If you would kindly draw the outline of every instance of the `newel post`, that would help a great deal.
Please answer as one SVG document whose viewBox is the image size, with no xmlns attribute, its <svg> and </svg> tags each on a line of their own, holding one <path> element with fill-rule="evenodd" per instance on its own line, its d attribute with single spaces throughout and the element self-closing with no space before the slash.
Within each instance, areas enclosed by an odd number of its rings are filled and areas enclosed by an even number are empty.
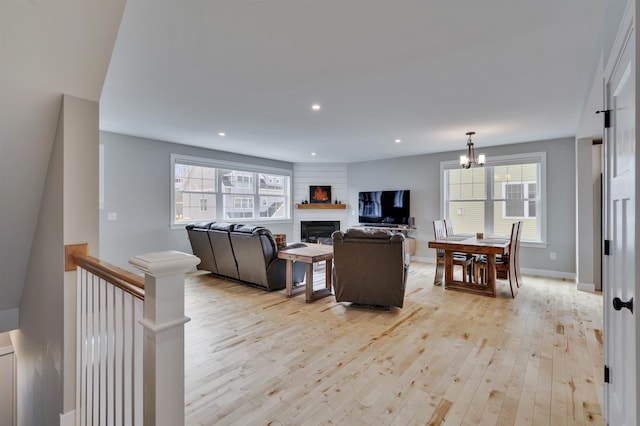
<svg viewBox="0 0 640 426">
<path fill-rule="evenodd" d="M 190 320 L 184 313 L 184 274 L 201 262 L 196 256 L 174 251 L 168 251 L 139 255 L 130 259 L 128 262 L 145 273 L 145 296 L 143 312 L 143 318 L 140 322 L 144 329 L 143 356 L 143 375 L 144 425 L 168 426 L 184 425 L 184 324 Z"/>
</svg>

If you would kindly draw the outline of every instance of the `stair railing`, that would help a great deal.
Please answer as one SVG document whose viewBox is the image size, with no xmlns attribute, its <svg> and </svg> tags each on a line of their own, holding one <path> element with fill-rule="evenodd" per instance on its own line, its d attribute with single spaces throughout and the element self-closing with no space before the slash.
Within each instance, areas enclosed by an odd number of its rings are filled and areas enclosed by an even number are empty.
<svg viewBox="0 0 640 426">
<path fill-rule="evenodd" d="M 145 278 L 86 255 L 74 255 L 77 270 L 76 425 L 184 425 L 184 324 L 190 319 L 184 316 L 184 274 L 200 262 L 196 256 L 170 251 L 137 256 L 129 260 L 131 264 L 144 272 Z"/>
</svg>

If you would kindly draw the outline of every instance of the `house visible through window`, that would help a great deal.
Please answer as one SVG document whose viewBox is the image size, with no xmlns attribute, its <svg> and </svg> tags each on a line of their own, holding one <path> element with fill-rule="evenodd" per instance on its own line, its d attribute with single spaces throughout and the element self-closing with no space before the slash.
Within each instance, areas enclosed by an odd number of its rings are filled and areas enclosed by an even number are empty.
<svg viewBox="0 0 640 426">
<path fill-rule="evenodd" d="M 503 183 L 503 192 L 505 196 L 505 201 L 503 204 L 503 218 L 535 218 L 536 206 L 536 199 L 537 195 L 535 182 L 527 182 L 525 183 Z"/>
<path fill-rule="evenodd" d="M 456 233 L 470 233 L 483 232 L 487 235 L 509 235 L 512 223 L 519 220 L 523 222 L 523 241 L 541 243 L 546 241 L 545 219 L 544 215 L 546 195 L 542 190 L 545 186 L 546 153 L 535 153 L 510 156 L 492 157 L 485 167 L 476 167 L 468 169 L 461 169 L 456 161 L 442 162 L 443 201 L 444 217 L 450 219 Z"/>
<path fill-rule="evenodd" d="M 190 223 L 201 221 L 231 221 L 236 219 L 268 221 L 290 219 L 291 180 L 290 171 L 270 169 L 259 170 L 252 166 L 213 161 L 208 159 L 172 155 L 172 166 L 174 186 L 172 194 L 172 224 Z"/>
</svg>

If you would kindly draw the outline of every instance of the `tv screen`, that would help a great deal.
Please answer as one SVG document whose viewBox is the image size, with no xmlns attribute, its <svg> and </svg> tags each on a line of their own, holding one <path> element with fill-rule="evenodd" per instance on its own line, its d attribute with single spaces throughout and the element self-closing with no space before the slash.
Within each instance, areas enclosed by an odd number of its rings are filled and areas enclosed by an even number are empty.
<svg viewBox="0 0 640 426">
<path fill-rule="evenodd" d="M 386 225 L 409 225 L 410 215 L 410 190 L 399 190 L 397 191 L 373 191 L 359 192 L 359 223 L 364 224 L 373 225 L 377 224 Z"/>
</svg>

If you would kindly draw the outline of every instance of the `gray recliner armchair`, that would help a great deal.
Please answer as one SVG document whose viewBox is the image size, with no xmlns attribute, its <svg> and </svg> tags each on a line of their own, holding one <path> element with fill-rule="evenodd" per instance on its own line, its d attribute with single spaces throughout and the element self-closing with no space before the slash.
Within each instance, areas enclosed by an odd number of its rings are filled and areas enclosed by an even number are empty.
<svg viewBox="0 0 640 426">
<path fill-rule="evenodd" d="M 345 232 L 337 231 L 332 234 L 334 253 L 334 294 L 337 302 L 352 302 L 356 304 L 385 307 L 396 306 L 402 308 L 409 266 L 409 256 L 405 254 L 404 245 L 404 236 L 400 234 L 394 234 L 386 230 L 356 229 L 351 228 Z"/>
</svg>

